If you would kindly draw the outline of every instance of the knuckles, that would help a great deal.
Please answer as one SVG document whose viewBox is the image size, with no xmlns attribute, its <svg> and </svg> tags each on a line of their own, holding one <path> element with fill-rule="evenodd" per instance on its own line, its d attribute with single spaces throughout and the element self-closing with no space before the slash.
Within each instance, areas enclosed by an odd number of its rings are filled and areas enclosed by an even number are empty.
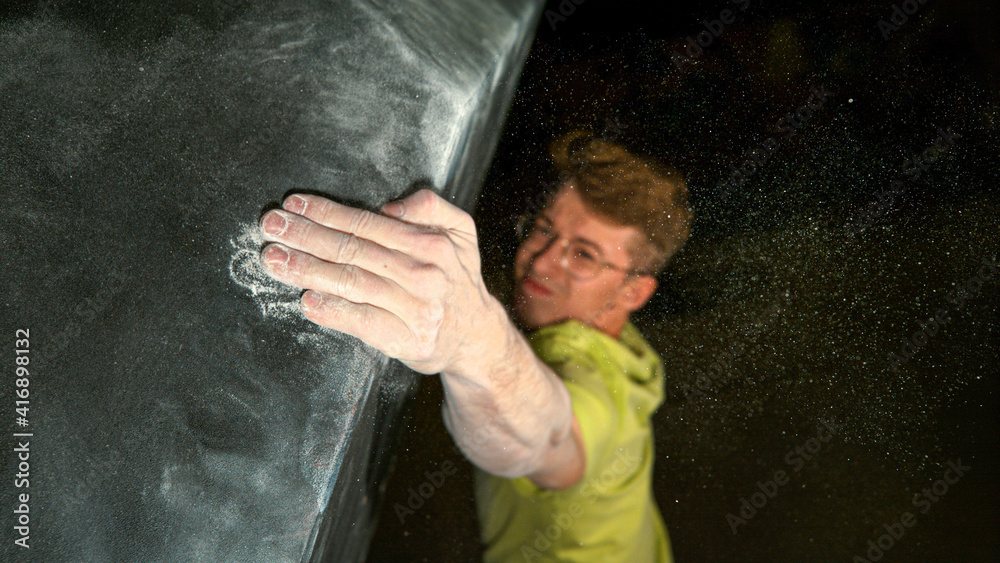
<svg viewBox="0 0 1000 563">
<path fill-rule="evenodd" d="M 346 265 L 340 269 L 333 284 L 338 294 L 346 298 L 355 294 L 357 289 L 362 283 L 362 275 L 360 269 L 350 265 Z"/>
<path fill-rule="evenodd" d="M 375 221 L 377 216 L 370 212 L 360 209 L 351 209 L 348 224 L 348 232 L 362 236 L 371 230 Z"/>
<path fill-rule="evenodd" d="M 450 238 L 445 234 L 440 232 L 430 231 L 419 234 L 416 244 L 420 256 L 426 257 L 432 261 L 437 262 L 451 262 L 455 255 L 455 249 L 454 244 Z"/>
<path fill-rule="evenodd" d="M 420 316 L 421 324 L 430 335 L 431 333 L 431 338 L 435 339 L 438 332 L 443 323 L 445 315 L 445 307 L 439 302 L 427 303 L 422 309 Z"/>
<path fill-rule="evenodd" d="M 432 190 L 424 188 L 418 191 L 407 199 L 406 207 L 413 210 L 414 215 L 425 217 L 433 217 L 444 211 L 444 207 L 453 208 L 450 204 L 438 194 Z M 458 212 L 457 226 L 462 230 L 469 232 L 475 233 L 475 225 L 472 216 L 463 210 L 455 208 L 453 210 Z M 453 215 L 452 209 L 449 209 L 447 215 Z"/>
<path fill-rule="evenodd" d="M 380 350 L 386 355 L 390 357 L 400 359 L 404 354 L 403 344 L 397 339 L 392 339 L 381 347 Z"/>
<path fill-rule="evenodd" d="M 436 291 L 444 288 L 448 282 L 447 276 L 442 268 L 433 264 L 425 264 L 418 268 L 417 276 L 421 285 L 429 292 Z"/>
<path fill-rule="evenodd" d="M 475 222 L 472 216 L 467 213 L 462 211 L 459 222 L 459 228 L 464 231 L 471 233 L 474 237 L 477 236 L 477 232 Z"/>
<path fill-rule="evenodd" d="M 411 352 L 415 360 L 423 362 L 438 360 L 440 350 L 438 346 L 440 331 L 444 319 L 445 309 L 441 303 L 435 302 L 426 302 L 419 305 L 411 322 L 410 331 L 412 339 L 412 348 Z"/>
<path fill-rule="evenodd" d="M 346 264 L 351 263 L 358 259 L 362 252 L 363 244 L 360 238 L 349 234 L 345 234 L 340 237 L 340 241 L 336 250 L 335 261 Z"/>
<path fill-rule="evenodd" d="M 436 210 L 441 200 L 440 196 L 432 190 L 425 188 L 414 193 L 407 202 L 407 206 L 421 214 L 433 214 Z"/>
<path fill-rule="evenodd" d="M 414 345 L 413 354 L 416 360 L 424 362 L 436 359 L 436 331 L 433 333 L 426 331 L 419 331 L 414 334 L 413 346 Z"/>
</svg>

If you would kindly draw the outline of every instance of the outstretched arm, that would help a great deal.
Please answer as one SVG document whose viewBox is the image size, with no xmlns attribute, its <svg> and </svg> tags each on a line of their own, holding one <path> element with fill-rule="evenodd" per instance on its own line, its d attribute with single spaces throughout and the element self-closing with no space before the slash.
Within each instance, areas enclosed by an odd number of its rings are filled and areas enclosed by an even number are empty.
<svg viewBox="0 0 1000 563">
<path fill-rule="evenodd" d="M 558 377 L 534 355 L 528 344 L 509 319 L 502 305 L 487 291 L 482 279 L 475 226 L 470 216 L 429 190 L 422 190 L 404 199 L 385 205 L 379 214 L 345 206 L 317 196 L 298 194 L 287 197 L 281 209 L 266 213 L 260 225 L 270 243 L 261 254 L 266 271 L 279 281 L 307 289 L 301 298 L 304 315 L 315 323 L 355 336 L 422 374 L 440 373 L 445 392 L 444 423 L 468 459 L 485 471 L 506 477 L 527 476 L 542 488 L 563 488 L 575 484 L 583 475 L 585 460 L 583 444 L 571 407 L 568 392 Z"/>
</svg>

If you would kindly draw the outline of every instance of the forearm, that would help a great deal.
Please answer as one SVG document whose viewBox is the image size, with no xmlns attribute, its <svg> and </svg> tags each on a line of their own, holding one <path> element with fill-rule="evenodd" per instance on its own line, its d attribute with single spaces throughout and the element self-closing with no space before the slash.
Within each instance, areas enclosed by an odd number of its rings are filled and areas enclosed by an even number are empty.
<svg viewBox="0 0 1000 563">
<path fill-rule="evenodd" d="M 474 365 L 441 374 L 445 395 L 443 410 L 444 423 L 457 444 L 469 460 L 485 471 L 505 477 L 519 477 L 537 472 L 553 459 L 552 452 L 560 448 L 566 440 L 571 440 L 572 414 L 570 399 L 566 387 L 552 370 L 537 358 L 526 340 L 507 318 L 505 313 L 494 319 L 482 319 L 487 324 Z"/>
</svg>

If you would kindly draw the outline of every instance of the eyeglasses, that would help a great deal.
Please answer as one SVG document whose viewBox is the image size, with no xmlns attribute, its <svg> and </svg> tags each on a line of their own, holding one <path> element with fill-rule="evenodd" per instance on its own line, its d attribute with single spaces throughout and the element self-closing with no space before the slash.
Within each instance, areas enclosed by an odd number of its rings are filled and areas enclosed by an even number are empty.
<svg viewBox="0 0 1000 563">
<path fill-rule="evenodd" d="M 570 239 L 561 236 L 553 227 L 550 221 L 542 216 L 521 216 L 517 222 L 516 231 L 518 239 L 522 246 L 532 251 L 532 255 L 539 255 L 556 242 L 561 244 L 560 264 L 571 276 L 581 281 L 586 281 L 594 278 L 605 268 L 623 272 L 629 275 L 646 275 L 644 271 L 625 268 L 606 262 L 600 249 L 597 245 L 578 238 Z"/>
</svg>

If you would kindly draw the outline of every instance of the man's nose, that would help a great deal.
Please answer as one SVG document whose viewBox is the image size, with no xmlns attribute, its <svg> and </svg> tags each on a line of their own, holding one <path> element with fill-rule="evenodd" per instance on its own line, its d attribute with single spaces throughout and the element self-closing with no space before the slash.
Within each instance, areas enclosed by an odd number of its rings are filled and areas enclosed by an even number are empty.
<svg viewBox="0 0 1000 563">
<path fill-rule="evenodd" d="M 562 238 L 554 238 L 534 254 L 531 261 L 531 268 L 535 273 L 547 276 L 554 272 L 561 270 L 561 266 L 562 258 L 566 244 Z"/>
</svg>

